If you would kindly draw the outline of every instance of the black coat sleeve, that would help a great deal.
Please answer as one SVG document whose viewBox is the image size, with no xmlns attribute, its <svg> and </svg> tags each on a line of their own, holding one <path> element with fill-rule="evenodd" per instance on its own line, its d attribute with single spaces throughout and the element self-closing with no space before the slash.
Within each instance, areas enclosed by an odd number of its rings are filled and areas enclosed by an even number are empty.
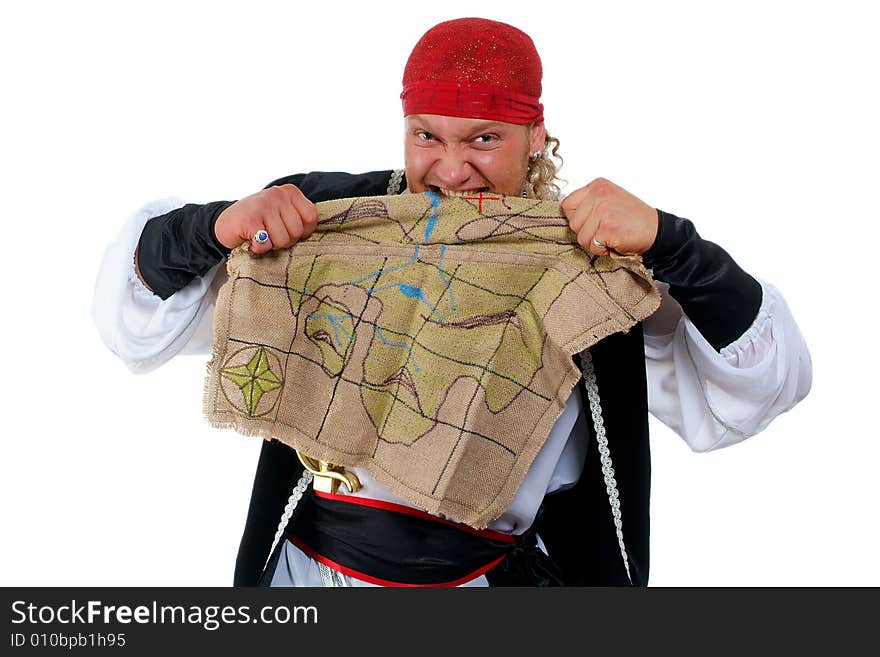
<svg viewBox="0 0 880 657">
<path fill-rule="evenodd" d="M 196 276 L 202 276 L 231 252 L 216 239 L 214 226 L 220 214 L 236 201 L 219 201 L 202 205 L 190 204 L 149 220 L 145 226 L 138 243 L 138 267 L 145 283 L 163 300 L 184 287 Z M 287 176 L 269 183 L 265 188 L 294 183 L 313 204 L 328 199 L 386 194 L 391 170 L 356 174 L 337 172 L 314 172 Z"/>
<path fill-rule="evenodd" d="M 203 205 L 189 204 L 148 221 L 143 230 L 137 246 L 139 272 L 143 279 L 156 295 L 164 300 L 187 285 L 194 277 L 203 275 L 224 258 L 231 251 L 216 239 L 214 225 L 218 216 L 234 201 L 220 201 Z"/>
<path fill-rule="evenodd" d="M 739 267 L 730 255 L 719 246 L 700 237 L 691 221 L 658 210 L 659 220 L 658 231 L 654 244 L 643 256 L 645 266 L 652 269 L 654 278 L 669 284 L 669 292 L 681 306 L 685 314 L 712 346 L 719 351 L 740 337 L 749 328 L 756 318 L 762 302 L 762 290 L 759 282 Z"/>
</svg>

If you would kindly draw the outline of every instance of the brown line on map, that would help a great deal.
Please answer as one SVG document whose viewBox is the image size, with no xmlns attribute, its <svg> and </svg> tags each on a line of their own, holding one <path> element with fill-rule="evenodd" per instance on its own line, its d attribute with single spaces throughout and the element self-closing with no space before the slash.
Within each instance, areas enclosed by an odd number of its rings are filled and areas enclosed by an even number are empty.
<svg viewBox="0 0 880 657">
<path fill-rule="evenodd" d="M 412 225 L 408 227 L 405 223 L 390 216 L 384 202 L 376 199 L 371 199 L 364 201 L 354 201 L 347 209 L 332 216 L 318 220 L 318 226 L 326 226 L 350 224 L 364 219 L 373 220 L 378 217 L 397 224 L 405 240 L 400 243 L 412 243 L 411 233 L 417 228 L 430 209 L 430 205 L 426 207 L 419 219 Z M 356 237 L 356 234 L 351 234 Z"/>
<path fill-rule="evenodd" d="M 526 342 L 520 318 L 517 312 L 511 310 L 507 310 L 498 313 L 482 315 L 476 315 L 457 321 L 446 321 L 442 322 L 423 315 L 422 318 L 426 321 L 437 325 L 443 328 L 472 329 L 487 326 L 501 324 L 510 324 L 515 327 L 523 343 Z"/>
<path fill-rule="evenodd" d="M 419 412 L 425 417 L 425 412 L 422 406 L 418 391 L 415 383 L 410 372 L 404 366 L 399 369 L 397 373 L 377 385 L 382 386 L 396 385 L 399 387 L 403 387 L 411 393 L 415 399 Z"/>
</svg>

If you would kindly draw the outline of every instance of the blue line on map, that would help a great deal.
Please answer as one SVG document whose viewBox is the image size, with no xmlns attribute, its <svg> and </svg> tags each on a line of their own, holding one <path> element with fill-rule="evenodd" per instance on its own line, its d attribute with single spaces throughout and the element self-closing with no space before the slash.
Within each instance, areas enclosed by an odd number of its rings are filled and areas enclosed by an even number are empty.
<svg viewBox="0 0 880 657">
<path fill-rule="evenodd" d="M 429 302 L 420 288 L 403 283 L 395 282 L 374 289 L 371 293 L 375 293 L 388 288 L 396 288 L 405 296 L 409 298 L 416 298 L 430 308 L 432 314 L 435 315 L 440 323 L 444 322 L 442 317 L 434 306 Z"/>
<path fill-rule="evenodd" d="M 413 255 L 409 261 L 398 266 L 387 269 L 380 269 L 360 279 L 350 282 L 350 284 L 355 285 L 359 284 L 373 278 L 375 278 L 384 273 L 388 273 L 401 270 L 408 267 L 413 264 L 418 260 L 419 254 L 420 244 L 417 244 Z"/>
<path fill-rule="evenodd" d="M 424 241 L 427 244 L 431 234 L 435 226 L 438 217 L 439 207 L 439 195 L 426 190 L 425 194 L 430 198 L 433 209 L 433 213 L 426 226 Z"/>
<path fill-rule="evenodd" d="M 446 249 L 446 245 L 441 245 L 441 253 L 439 261 L 437 265 L 438 273 L 445 284 L 450 296 L 450 309 L 454 312 L 456 309 L 456 304 L 454 295 L 450 281 L 446 278 L 442 268 L 443 259 Z"/>
<path fill-rule="evenodd" d="M 339 333 L 340 329 L 344 333 L 349 344 L 352 341 L 353 337 L 339 321 L 346 319 L 355 321 L 354 315 L 349 313 L 338 315 L 333 315 L 329 313 L 312 313 L 307 317 L 311 318 L 325 318 L 330 322 L 334 332 L 337 344 L 340 348 L 343 346 Z M 406 350 L 416 372 L 421 370 L 412 358 L 412 346 L 404 343 L 391 341 L 386 338 L 378 326 L 373 325 L 375 332 L 383 343 L 389 346 L 402 348 Z"/>
<path fill-rule="evenodd" d="M 375 331 L 383 343 L 389 346 L 402 348 L 406 350 L 416 372 L 420 371 L 420 369 L 412 358 L 412 346 L 404 343 L 393 342 L 385 338 L 381 330 L 378 326 L 375 326 Z"/>
<path fill-rule="evenodd" d="M 339 335 L 340 330 L 344 333 L 348 343 L 350 343 L 353 337 L 340 322 L 343 319 L 355 320 L 352 314 L 337 315 L 332 315 L 328 313 L 312 313 L 307 317 L 312 318 L 317 318 L 324 317 L 329 321 L 333 329 L 338 347 L 342 347 L 342 342 Z"/>
</svg>

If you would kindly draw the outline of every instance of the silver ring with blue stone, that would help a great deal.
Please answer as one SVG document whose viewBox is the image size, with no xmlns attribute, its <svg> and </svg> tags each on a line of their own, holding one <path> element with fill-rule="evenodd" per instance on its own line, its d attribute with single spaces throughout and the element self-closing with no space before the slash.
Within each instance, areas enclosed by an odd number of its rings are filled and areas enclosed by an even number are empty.
<svg viewBox="0 0 880 657">
<path fill-rule="evenodd" d="M 255 232 L 252 239 L 256 243 L 262 244 L 269 240 L 269 233 L 265 230 L 262 229 Z"/>
</svg>

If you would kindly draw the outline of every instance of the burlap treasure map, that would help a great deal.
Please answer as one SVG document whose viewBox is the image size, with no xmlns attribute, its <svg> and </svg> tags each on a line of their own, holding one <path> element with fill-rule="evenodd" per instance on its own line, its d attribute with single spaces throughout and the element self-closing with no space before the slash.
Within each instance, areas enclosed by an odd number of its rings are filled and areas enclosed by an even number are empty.
<svg viewBox="0 0 880 657">
<path fill-rule="evenodd" d="M 257 256 L 240 246 L 228 258 L 229 281 L 220 289 L 216 307 L 213 345 L 203 405 L 210 424 L 284 442 L 308 456 L 342 466 L 362 468 L 393 493 L 432 513 L 482 529 L 506 510 L 581 375 L 571 357 L 611 334 L 627 330 L 657 309 L 660 295 L 639 257 L 613 256 L 594 259 L 578 246 L 558 202 L 500 196 L 444 197 L 429 193 L 352 198 L 318 203 L 319 221 L 314 235 L 290 248 Z"/>
</svg>

